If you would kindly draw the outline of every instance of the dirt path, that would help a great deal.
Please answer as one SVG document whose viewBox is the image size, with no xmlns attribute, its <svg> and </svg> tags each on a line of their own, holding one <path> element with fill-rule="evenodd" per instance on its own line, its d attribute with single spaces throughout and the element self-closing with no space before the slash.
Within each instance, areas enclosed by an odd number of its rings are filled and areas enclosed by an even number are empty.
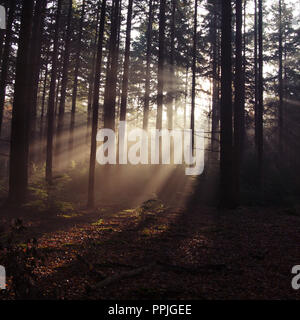
<svg viewBox="0 0 300 320">
<path fill-rule="evenodd" d="M 27 219 L 26 238 L 35 235 L 38 241 L 36 257 L 37 262 L 32 274 L 32 291 L 27 294 L 44 299 L 205 299 L 299 299 L 299 293 L 291 288 L 291 267 L 300 263 L 300 212 L 287 210 L 246 208 L 233 212 L 220 212 L 208 207 L 201 207 L 193 211 L 163 207 L 160 203 L 148 203 L 143 210 L 110 210 L 92 213 L 82 212 L 80 216 L 59 218 L 71 222 L 64 224 L 65 228 L 58 231 L 52 231 L 50 219 L 47 232 L 38 232 L 33 219 Z M 94 287 L 106 278 L 110 285 L 99 288 Z M 14 298 L 13 294 L 5 298 Z"/>
</svg>

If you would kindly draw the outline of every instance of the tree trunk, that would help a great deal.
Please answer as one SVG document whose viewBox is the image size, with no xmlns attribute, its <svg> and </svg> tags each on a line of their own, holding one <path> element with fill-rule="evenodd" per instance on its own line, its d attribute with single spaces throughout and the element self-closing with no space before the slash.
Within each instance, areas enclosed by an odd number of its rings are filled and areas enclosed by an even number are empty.
<svg viewBox="0 0 300 320">
<path fill-rule="evenodd" d="M 234 114 L 234 153 L 235 159 L 234 166 L 234 171 L 235 187 L 236 199 L 239 199 L 240 185 L 240 168 L 242 157 L 243 122 L 244 110 L 244 100 L 243 102 L 244 94 L 243 92 L 244 88 L 243 83 L 244 79 L 243 72 L 243 59 L 242 51 L 243 46 L 242 39 L 243 14 L 242 9 L 242 0 L 236 0 L 236 38 L 235 45 L 236 49 L 235 66 L 235 91 Z"/>
<path fill-rule="evenodd" d="M 128 88 L 129 77 L 130 55 L 131 33 L 132 16 L 133 0 L 129 0 L 128 3 L 127 23 L 126 36 L 125 54 L 124 63 L 123 73 L 122 90 L 121 100 L 120 113 L 120 121 L 125 121 L 126 119 L 127 106 Z"/>
<path fill-rule="evenodd" d="M 164 68 L 165 52 L 164 54 L 165 46 L 165 22 L 166 18 L 165 16 L 166 4 L 166 0 L 160 0 L 159 26 L 159 42 L 158 65 L 158 72 L 157 95 L 157 112 L 156 125 L 156 129 L 161 130 L 162 128 L 163 103 L 164 97 Z"/>
<path fill-rule="evenodd" d="M 193 45 L 193 51 L 192 72 L 192 89 L 191 96 L 192 94 L 191 113 L 191 120 L 192 140 L 192 148 L 194 151 L 194 147 L 195 119 L 195 109 L 196 89 L 196 70 L 197 50 L 197 24 L 198 4 L 198 0 L 195 0 L 194 22 L 194 26 Z"/>
<path fill-rule="evenodd" d="M 90 71 L 89 80 L 88 104 L 87 109 L 87 127 L 86 138 L 86 142 L 88 142 L 90 137 L 91 119 L 92 115 L 93 93 L 94 79 L 95 75 L 96 59 L 96 55 L 97 53 L 95 48 L 97 47 L 98 40 L 99 34 L 98 36 L 98 31 L 99 19 L 101 7 L 101 3 L 99 1 L 99 6 L 97 11 L 96 24 L 96 30 L 93 49 L 92 52 L 92 66 Z"/>
<path fill-rule="evenodd" d="M 232 46 L 231 42 L 232 34 L 232 30 L 231 23 L 232 19 L 231 4 L 231 0 L 222 0 L 222 33 L 221 56 L 221 135 L 221 141 L 220 148 L 221 146 L 220 167 L 220 182 L 221 186 L 220 195 L 220 204 L 221 208 L 234 208 L 235 204 L 232 174 L 233 170 L 232 125 Z"/>
<path fill-rule="evenodd" d="M 219 87 L 218 89 L 219 76 L 218 72 L 219 60 L 218 34 L 217 30 L 218 26 L 217 24 L 218 14 L 218 3 L 214 1 L 213 4 L 214 8 L 214 12 L 212 30 L 212 37 L 213 55 L 212 78 L 213 83 L 212 104 L 212 117 L 211 140 L 211 146 L 212 152 L 217 152 L 217 145 L 219 126 L 219 98 Z"/>
<path fill-rule="evenodd" d="M 184 111 L 184 129 L 186 129 L 187 125 L 187 106 L 188 90 L 188 77 L 189 71 L 189 67 L 187 64 L 186 68 L 185 81 L 185 94 Z"/>
<path fill-rule="evenodd" d="M 279 114 L 278 118 L 279 138 L 279 148 L 280 156 L 282 155 L 283 151 L 283 90 L 283 40 L 282 19 L 282 2 L 283 1 L 279 0 L 279 71 L 278 75 L 279 81 Z"/>
<path fill-rule="evenodd" d="M 39 81 L 41 58 L 41 51 L 44 22 L 46 6 L 46 1 L 42 0 L 37 0 L 35 6 L 33 21 L 32 34 L 29 62 L 30 66 L 30 90 L 28 94 L 28 103 L 30 115 L 29 124 L 30 131 L 29 142 L 33 145 L 35 139 L 36 129 L 37 105 L 37 101 Z M 30 162 L 33 162 L 35 160 L 36 150 L 29 153 L 30 158 Z"/>
<path fill-rule="evenodd" d="M 43 83 L 43 87 L 42 100 L 41 107 L 40 124 L 40 139 L 43 139 L 44 134 L 43 133 L 43 124 L 45 111 L 45 107 L 47 83 L 49 70 L 48 66 L 49 56 L 49 50 L 47 53 L 45 71 Z"/>
<path fill-rule="evenodd" d="M 147 131 L 148 129 L 149 116 L 150 96 L 150 73 L 151 53 L 152 35 L 153 13 L 153 5 L 152 0 L 150 0 L 149 5 L 148 23 L 147 34 L 147 43 L 146 64 L 146 70 L 145 87 L 144 108 L 143 125 L 143 129 Z"/>
<path fill-rule="evenodd" d="M 0 136 L 1 136 L 3 117 L 4 108 L 5 102 L 6 90 L 7 78 L 9 66 L 9 58 L 11 50 L 11 44 L 12 40 L 13 32 L 12 28 L 14 19 L 15 18 L 16 2 L 15 0 L 11 0 L 9 6 L 9 11 L 7 23 L 7 27 L 5 39 L 5 43 L 3 52 L 2 69 L 0 81 Z"/>
<path fill-rule="evenodd" d="M 63 61 L 63 65 L 61 85 L 60 98 L 58 116 L 57 132 L 56 153 L 60 157 L 61 146 L 61 142 L 64 124 L 65 105 L 66 97 L 66 93 L 68 82 L 68 74 L 69 68 L 70 54 L 71 34 L 72 30 L 71 26 L 73 9 L 72 11 L 73 0 L 69 0 L 68 16 L 67 21 L 67 29 L 65 37 L 65 48 Z"/>
<path fill-rule="evenodd" d="M 254 0 L 254 50 L 254 63 L 255 83 L 255 103 L 254 107 L 255 117 L 255 148 L 257 151 L 258 139 L 258 33 L 257 26 L 258 28 L 257 9 L 257 0 Z"/>
<path fill-rule="evenodd" d="M 111 32 L 109 44 L 109 59 L 107 69 L 106 82 L 104 102 L 104 128 L 115 130 L 115 119 L 116 97 L 117 74 L 118 66 L 118 37 L 119 23 L 120 21 L 119 16 L 119 12 L 120 0 L 114 0 L 113 5 L 111 27 Z"/>
<path fill-rule="evenodd" d="M 106 5 L 106 0 L 103 0 L 102 2 L 100 23 L 98 45 L 97 50 L 96 63 L 94 83 L 93 96 L 94 94 L 93 101 L 93 108 L 92 125 L 91 142 L 90 165 L 89 174 L 88 197 L 88 207 L 93 207 L 94 205 L 95 174 L 96 154 L 96 149 L 97 145 L 96 142 L 96 138 L 98 126 L 99 99 L 100 82 L 101 74 L 103 43 L 105 23 Z"/>
<path fill-rule="evenodd" d="M 0 66 L 2 61 L 3 47 L 5 34 L 5 30 L 4 29 L 0 29 Z M 8 6 L 9 4 L 7 0 L 6 1 L 5 0 L 3 4 L 5 7 L 6 15 L 7 17 Z"/>
<path fill-rule="evenodd" d="M 87 0 L 83 0 L 82 5 L 81 15 L 79 28 L 78 41 L 76 55 L 75 62 L 74 79 L 73 83 L 72 102 L 70 128 L 69 150 L 72 152 L 73 149 L 74 137 L 75 118 L 76 114 L 76 107 L 78 88 L 78 80 L 80 64 L 81 48 L 82 36 L 85 11 L 85 1 Z"/>
<path fill-rule="evenodd" d="M 168 86 L 169 88 L 167 106 L 167 114 L 168 126 L 168 130 L 173 130 L 173 112 L 175 96 L 175 83 L 174 79 L 175 77 L 174 62 L 175 46 L 175 21 L 176 5 L 175 0 L 172 0 L 171 3 L 172 7 L 171 20 L 171 47 L 170 51 L 169 68 Z"/>
<path fill-rule="evenodd" d="M 19 37 L 17 57 L 13 108 L 11 134 L 10 164 L 9 177 L 9 202 L 17 204 L 24 203 L 27 195 L 28 177 L 28 144 L 29 118 L 28 93 L 30 89 L 29 68 L 30 36 L 31 36 L 33 12 L 34 1 L 32 0 L 23 1 L 21 17 L 21 23 Z"/>
<path fill-rule="evenodd" d="M 258 139 L 257 144 L 257 150 L 258 172 L 258 181 L 260 189 L 262 189 L 263 179 L 263 114 L 264 110 L 263 99 L 263 11 L 262 0 L 257 1 L 259 5 L 258 38 L 258 44 L 259 48 L 258 59 L 259 68 L 258 75 L 258 108 L 257 131 L 257 137 Z"/>
<path fill-rule="evenodd" d="M 53 158 L 53 147 L 54 125 L 54 117 L 55 97 L 55 93 L 57 74 L 58 56 L 59 34 L 59 29 L 60 25 L 61 15 L 62 0 L 58 0 L 56 18 L 55 30 L 54 41 L 54 45 L 52 59 L 51 81 L 50 84 L 48 106 L 48 120 L 47 139 L 47 143 L 46 166 L 46 180 L 48 184 L 52 184 Z"/>
</svg>

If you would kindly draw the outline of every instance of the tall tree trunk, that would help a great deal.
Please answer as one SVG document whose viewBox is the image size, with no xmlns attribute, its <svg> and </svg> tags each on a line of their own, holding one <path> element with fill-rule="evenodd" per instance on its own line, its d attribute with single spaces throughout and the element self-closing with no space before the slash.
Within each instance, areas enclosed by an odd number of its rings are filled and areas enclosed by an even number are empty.
<svg viewBox="0 0 300 320">
<path fill-rule="evenodd" d="M 186 68 L 185 81 L 185 94 L 184 111 L 184 129 L 186 129 L 187 125 L 187 106 L 188 90 L 188 77 L 189 71 L 189 67 L 187 64 Z"/>
<path fill-rule="evenodd" d="M 91 141 L 90 164 L 89 174 L 88 197 L 88 207 L 93 207 L 95 201 L 94 196 L 95 190 L 94 192 L 95 186 L 95 175 L 96 153 L 96 138 L 98 126 L 99 99 L 100 82 L 101 74 L 102 59 L 103 43 L 105 22 L 106 6 L 106 0 L 103 0 L 102 2 L 100 23 L 98 45 L 97 47 L 96 64 L 94 81 L 93 100 L 93 107 L 92 126 Z"/>
<path fill-rule="evenodd" d="M 5 30 L 4 29 L 0 29 L 0 66 L 2 61 L 3 47 L 5 34 Z M 5 0 L 3 4 L 5 7 L 6 14 L 7 16 L 7 10 L 9 6 L 9 2 L 6 0 L 6 2 Z"/>
<path fill-rule="evenodd" d="M 99 19 L 101 7 L 101 3 L 99 2 L 97 13 L 96 22 L 96 30 L 94 42 L 92 52 L 92 66 L 90 71 L 89 80 L 88 102 L 87 111 L 87 127 L 86 138 L 86 142 L 88 142 L 90 137 L 91 119 L 92 118 L 93 90 L 95 73 L 96 61 L 96 53 L 97 55 L 96 49 L 98 41 L 98 36 L 99 38 L 98 31 Z"/>
<path fill-rule="evenodd" d="M 48 66 L 49 56 L 50 56 L 49 51 L 47 51 L 46 64 L 44 73 L 43 88 L 42 99 L 41 106 L 40 125 L 40 139 L 43 139 L 44 136 L 43 131 L 43 126 L 45 110 L 45 106 L 47 89 L 47 83 L 49 70 Z"/>
<path fill-rule="evenodd" d="M 164 75 L 165 45 L 165 22 L 166 18 L 165 16 L 166 4 L 166 0 L 160 0 L 159 24 L 159 42 L 158 65 L 158 71 L 157 94 L 157 112 L 156 125 L 156 129 L 161 130 L 162 128 L 163 103 L 164 97 Z"/>
<path fill-rule="evenodd" d="M 61 149 L 61 142 L 64 124 L 65 104 L 66 98 L 66 94 L 68 82 L 68 76 L 69 66 L 70 54 L 71 34 L 72 30 L 71 26 L 73 10 L 72 11 L 73 4 L 73 0 L 69 0 L 69 4 L 67 22 L 67 29 L 65 37 L 65 48 L 63 60 L 63 65 L 61 85 L 60 96 L 59 108 L 58 112 L 57 135 L 56 150 L 56 154 L 59 156 Z"/>
<path fill-rule="evenodd" d="M 9 201 L 18 204 L 22 203 L 26 200 L 28 181 L 28 144 L 29 118 L 28 93 L 30 89 L 29 68 L 29 63 L 30 41 L 32 26 L 33 11 L 34 1 L 32 0 L 23 1 L 21 17 L 21 23 L 19 37 L 17 57 L 14 97 L 12 120 L 11 135 L 10 163 L 9 176 Z"/>
<path fill-rule="evenodd" d="M 149 116 L 150 98 L 150 73 L 151 53 L 152 35 L 153 13 L 153 4 L 152 0 L 150 0 L 149 3 L 148 23 L 147 32 L 147 42 L 146 63 L 146 67 L 145 88 L 144 106 L 143 125 L 143 129 L 147 131 L 148 129 Z"/>
<path fill-rule="evenodd" d="M 30 98 L 29 103 L 31 104 L 32 114 L 33 121 L 36 117 L 37 111 L 37 98 L 39 79 L 40 70 L 41 52 L 42 39 L 44 24 L 44 18 L 46 7 L 46 1 L 42 0 L 37 0 L 36 2 L 33 22 L 32 37 L 32 42 L 31 40 L 32 45 L 30 55 L 31 62 L 32 82 L 32 89 L 30 93 Z"/>
<path fill-rule="evenodd" d="M 3 119 L 4 106 L 5 102 L 6 90 L 7 79 L 9 64 L 9 58 L 11 50 L 11 44 L 12 40 L 13 32 L 12 28 L 14 19 L 15 18 L 16 2 L 15 0 L 11 0 L 9 3 L 9 12 L 8 17 L 6 34 L 5 39 L 5 43 L 4 47 L 1 73 L 0 82 L 0 137 L 1 135 Z"/>
<path fill-rule="evenodd" d="M 246 94 L 246 82 L 247 56 L 247 35 L 246 33 L 247 17 L 246 13 L 247 9 L 247 0 L 244 0 L 244 6 L 243 11 L 244 9 L 243 20 L 243 65 L 242 78 L 243 76 L 242 82 L 243 92 L 243 96 L 242 100 L 243 100 L 242 119 L 241 125 L 242 127 L 241 132 L 242 130 L 241 145 L 241 150 L 242 160 L 243 162 L 244 150 L 245 152 L 246 136 L 245 115 Z"/>
<path fill-rule="evenodd" d="M 255 84 L 255 100 L 254 104 L 255 120 L 255 147 L 257 151 L 258 139 L 258 31 L 257 26 L 258 28 L 257 9 L 257 0 L 254 0 L 254 64 Z"/>
<path fill-rule="evenodd" d="M 58 55 L 59 38 L 59 34 L 61 15 L 62 0 L 58 0 L 55 26 L 54 45 L 52 59 L 51 81 L 50 84 L 48 106 L 48 118 L 47 141 L 46 164 L 46 180 L 48 184 L 52 184 L 53 160 L 53 147 L 54 125 L 54 118 L 55 96 L 55 92 L 57 75 Z"/>
<path fill-rule="evenodd" d="M 279 148 L 280 156 L 282 155 L 283 149 L 283 90 L 283 40 L 282 19 L 282 0 L 279 0 L 279 71 L 278 75 L 279 81 L 279 114 L 278 118 L 279 138 Z"/>
<path fill-rule="evenodd" d="M 35 139 L 36 129 L 37 105 L 37 101 L 39 81 L 41 58 L 41 51 L 44 22 L 46 6 L 46 1 L 42 0 L 37 0 L 35 6 L 33 21 L 32 34 L 29 62 L 30 66 L 30 90 L 28 94 L 28 103 L 30 114 L 30 121 L 29 125 L 30 129 L 30 133 L 29 140 L 31 145 L 33 145 Z M 34 161 L 36 153 L 38 152 L 34 151 L 29 154 L 30 158 L 30 162 Z"/>
<path fill-rule="evenodd" d="M 257 124 L 257 150 L 258 172 L 258 180 L 259 186 L 262 192 L 263 176 L 263 114 L 264 110 L 263 99 L 263 0 L 258 0 L 259 13 L 258 24 L 258 66 L 259 64 L 258 73 L 258 108 L 257 117 L 258 115 Z"/>
<path fill-rule="evenodd" d="M 174 82 L 175 74 L 174 65 L 175 43 L 175 21 L 176 5 L 175 0 L 172 0 L 171 3 L 172 8 L 171 19 L 171 27 L 170 25 L 171 33 L 171 37 L 169 66 L 169 71 L 168 84 L 169 88 L 167 106 L 167 114 L 168 126 L 168 130 L 173 130 L 173 112 L 175 96 L 175 80 Z"/>
<path fill-rule="evenodd" d="M 193 51 L 192 72 L 192 89 L 191 96 L 192 94 L 191 113 L 191 120 L 192 140 L 192 149 L 194 149 L 194 145 L 195 121 L 195 109 L 196 89 L 196 70 L 197 50 L 197 25 L 198 5 L 198 0 L 195 0 L 194 22 L 194 26 L 193 45 Z"/>
<path fill-rule="evenodd" d="M 211 146 L 212 152 L 217 152 L 218 146 L 217 139 L 218 141 L 218 135 L 220 118 L 219 93 L 219 74 L 218 70 L 219 64 L 219 45 L 218 20 L 219 2 L 213 1 L 212 0 L 213 10 L 212 36 L 213 57 L 212 74 L 213 79 L 212 80 L 213 84 L 212 103 L 212 116 L 211 139 Z"/>
<path fill-rule="evenodd" d="M 123 75 L 122 88 L 121 100 L 120 113 L 120 121 L 125 121 L 126 119 L 127 106 L 128 88 L 129 76 L 130 58 L 130 54 L 131 34 L 132 14 L 133 4 L 133 0 L 129 0 L 128 3 L 127 23 L 126 34 L 125 56 L 124 61 Z"/>
<path fill-rule="evenodd" d="M 71 153 L 73 149 L 74 137 L 74 129 L 75 125 L 76 107 L 77 100 L 78 86 L 78 80 L 80 64 L 81 48 L 82 37 L 83 31 L 83 27 L 85 11 L 85 4 L 86 0 L 83 0 L 82 5 L 81 15 L 79 28 L 78 41 L 75 62 L 74 79 L 73 83 L 72 102 L 71 114 L 70 129 L 69 149 L 70 149 Z"/>
<path fill-rule="evenodd" d="M 243 80 L 244 82 L 243 69 L 243 59 L 242 50 L 243 46 L 242 39 L 243 15 L 242 8 L 242 0 L 236 0 L 236 38 L 235 45 L 236 49 L 235 66 L 235 91 L 234 114 L 234 153 L 235 157 L 234 168 L 235 190 L 236 194 L 236 199 L 240 198 L 239 197 L 240 187 L 240 169 L 242 157 L 243 126 L 244 106 L 244 100 L 243 102 L 244 95 L 243 91 L 244 89 Z"/>
<path fill-rule="evenodd" d="M 114 130 L 115 128 L 115 119 L 116 97 L 117 74 L 118 66 L 118 42 L 119 20 L 120 22 L 119 14 L 120 0 L 114 0 L 113 5 L 112 17 L 111 26 L 111 31 L 109 43 L 109 58 L 106 77 L 106 82 L 104 102 L 104 127 Z"/>
<path fill-rule="evenodd" d="M 222 33 L 221 56 L 221 135 L 220 173 L 220 183 L 221 187 L 220 194 L 220 206 L 223 208 L 231 208 L 235 207 L 234 191 L 232 174 L 233 172 L 233 166 L 232 129 L 232 50 L 232 28 L 231 24 L 232 18 L 231 0 L 222 0 Z"/>
</svg>

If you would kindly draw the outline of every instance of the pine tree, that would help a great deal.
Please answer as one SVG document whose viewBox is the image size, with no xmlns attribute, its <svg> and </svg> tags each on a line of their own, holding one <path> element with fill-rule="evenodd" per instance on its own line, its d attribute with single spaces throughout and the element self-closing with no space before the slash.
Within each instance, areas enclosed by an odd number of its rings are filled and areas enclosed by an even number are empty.
<svg viewBox="0 0 300 320">
<path fill-rule="evenodd" d="M 16 204 L 20 204 L 25 202 L 27 196 L 28 180 L 28 146 L 29 118 L 30 116 L 28 102 L 28 93 L 30 89 L 30 67 L 29 63 L 30 43 L 32 25 L 34 1 L 32 0 L 23 1 L 21 17 L 21 23 L 19 36 L 17 58 L 15 82 L 12 120 L 11 129 L 11 145 L 10 158 L 9 181 L 9 202 Z"/>
</svg>

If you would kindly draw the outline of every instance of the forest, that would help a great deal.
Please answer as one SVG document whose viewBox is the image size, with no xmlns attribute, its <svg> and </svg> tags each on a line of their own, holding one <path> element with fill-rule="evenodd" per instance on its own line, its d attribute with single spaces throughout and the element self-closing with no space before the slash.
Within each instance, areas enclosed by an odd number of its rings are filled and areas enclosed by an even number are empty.
<svg viewBox="0 0 300 320">
<path fill-rule="evenodd" d="M 279 300 L 299 300 L 300 276 L 300 2 L 294 0 L 0 0 L 0 300 Z"/>
</svg>

